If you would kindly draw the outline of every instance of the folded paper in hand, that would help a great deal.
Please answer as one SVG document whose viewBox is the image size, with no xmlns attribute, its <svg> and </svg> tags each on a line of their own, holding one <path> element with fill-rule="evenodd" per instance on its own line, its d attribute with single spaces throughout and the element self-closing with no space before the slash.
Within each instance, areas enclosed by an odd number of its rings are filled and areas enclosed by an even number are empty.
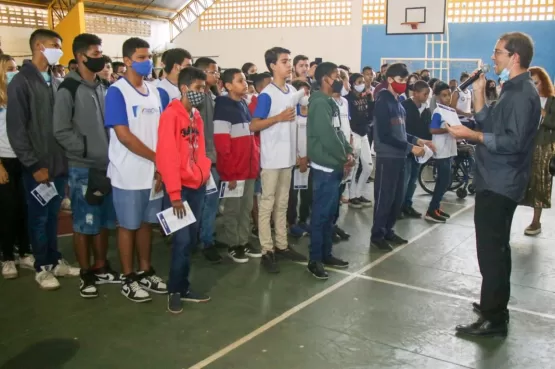
<svg viewBox="0 0 555 369">
<path fill-rule="evenodd" d="M 245 180 L 240 180 L 242 181 L 236 181 L 237 183 L 236 187 L 233 190 L 229 189 L 229 182 L 223 182 L 221 183 L 220 194 L 219 198 L 238 197 L 242 197 L 244 190 L 245 184 Z"/>
<path fill-rule="evenodd" d="M 416 161 L 421 164 L 425 163 L 433 156 L 433 152 L 428 146 L 424 146 L 425 153 L 424 156 L 420 157 L 415 157 Z"/>
<path fill-rule="evenodd" d="M 164 231 L 165 235 L 169 235 L 196 222 L 196 219 L 188 203 L 185 201 L 183 203 L 186 213 L 184 217 L 180 219 L 173 213 L 173 206 L 157 214 L 158 220 Z"/>
</svg>

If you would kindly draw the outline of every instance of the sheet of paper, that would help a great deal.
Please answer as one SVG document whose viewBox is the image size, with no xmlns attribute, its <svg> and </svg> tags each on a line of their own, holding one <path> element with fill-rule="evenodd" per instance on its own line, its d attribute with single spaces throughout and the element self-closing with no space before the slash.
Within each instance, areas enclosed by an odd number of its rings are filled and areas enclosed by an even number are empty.
<svg viewBox="0 0 555 369">
<path fill-rule="evenodd" d="M 424 146 L 425 153 L 423 157 L 415 157 L 418 163 L 422 164 L 427 162 L 433 155 L 433 151 L 427 146 Z"/>
<path fill-rule="evenodd" d="M 300 172 L 299 168 L 296 168 L 293 173 L 294 177 L 294 189 L 297 190 L 303 190 L 308 189 L 308 184 L 310 168 L 308 168 L 306 172 L 302 173 Z"/>
<path fill-rule="evenodd" d="M 43 184 L 38 185 L 35 189 L 30 192 L 40 204 L 44 206 L 53 198 L 58 195 L 56 188 L 53 182 L 50 182 L 50 186 Z"/>
<path fill-rule="evenodd" d="M 437 106 L 441 115 L 443 120 L 447 123 L 452 126 L 461 125 L 461 123 L 457 113 L 456 110 L 450 107 L 441 104 L 437 104 Z"/>
<path fill-rule="evenodd" d="M 186 214 L 181 220 L 175 215 L 173 213 L 173 206 L 161 212 L 157 213 L 157 217 L 164 231 L 165 235 L 169 235 L 196 222 L 196 219 L 187 201 L 183 202 Z"/>
<path fill-rule="evenodd" d="M 226 198 L 241 197 L 243 194 L 245 185 L 245 181 L 243 180 L 241 181 L 237 181 L 237 185 L 236 186 L 233 190 L 229 189 L 228 184 L 229 186 L 229 182 L 223 182 L 221 183 L 220 194 L 219 198 Z"/>
<path fill-rule="evenodd" d="M 164 195 L 164 191 L 162 190 L 158 192 L 157 193 L 155 189 L 156 185 L 156 180 L 153 180 L 153 182 L 150 194 L 149 201 L 151 201 L 159 199 L 163 197 Z"/>
<path fill-rule="evenodd" d="M 213 174 L 211 174 L 206 186 L 206 195 L 216 193 L 218 190 L 214 179 L 212 175 Z"/>
</svg>

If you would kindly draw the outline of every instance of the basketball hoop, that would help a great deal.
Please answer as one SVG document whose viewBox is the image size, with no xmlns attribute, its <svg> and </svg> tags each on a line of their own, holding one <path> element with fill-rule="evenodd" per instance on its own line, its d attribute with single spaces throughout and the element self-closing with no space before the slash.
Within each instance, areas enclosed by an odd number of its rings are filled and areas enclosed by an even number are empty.
<svg viewBox="0 0 555 369">
<path fill-rule="evenodd" d="M 409 26 L 414 30 L 418 29 L 418 24 L 420 23 L 416 22 L 403 22 L 405 23 L 401 23 L 401 25 L 407 25 Z"/>
</svg>

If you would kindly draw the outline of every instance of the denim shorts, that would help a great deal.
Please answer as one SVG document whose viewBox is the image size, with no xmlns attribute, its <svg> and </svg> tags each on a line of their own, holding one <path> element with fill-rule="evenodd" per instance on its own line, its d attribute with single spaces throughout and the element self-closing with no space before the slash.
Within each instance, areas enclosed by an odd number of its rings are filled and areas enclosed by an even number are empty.
<svg viewBox="0 0 555 369">
<path fill-rule="evenodd" d="M 115 229 L 116 217 L 111 193 L 104 197 L 102 204 L 98 205 L 91 205 L 85 200 L 85 196 L 87 189 L 89 168 L 70 167 L 69 170 L 69 180 L 70 196 L 72 212 L 73 226 L 73 232 L 89 235 L 95 235 L 100 233 L 101 229 Z"/>
<path fill-rule="evenodd" d="M 140 228 L 142 223 L 159 223 L 156 214 L 162 211 L 163 198 L 149 201 L 151 189 L 139 190 L 130 190 L 120 189 L 112 187 L 113 197 L 113 201 L 118 222 L 121 227 L 130 230 L 136 230 Z"/>
</svg>

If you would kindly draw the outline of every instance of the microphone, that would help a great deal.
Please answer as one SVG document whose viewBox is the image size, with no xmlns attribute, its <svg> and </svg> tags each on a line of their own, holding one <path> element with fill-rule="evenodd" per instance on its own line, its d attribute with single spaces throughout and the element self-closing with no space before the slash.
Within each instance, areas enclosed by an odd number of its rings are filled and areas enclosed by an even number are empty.
<svg viewBox="0 0 555 369">
<path fill-rule="evenodd" d="M 479 78 L 481 74 L 489 72 L 490 68 L 488 64 L 484 64 L 481 68 L 476 71 L 472 76 L 456 88 L 459 92 L 463 92 L 474 82 Z"/>
</svg>

